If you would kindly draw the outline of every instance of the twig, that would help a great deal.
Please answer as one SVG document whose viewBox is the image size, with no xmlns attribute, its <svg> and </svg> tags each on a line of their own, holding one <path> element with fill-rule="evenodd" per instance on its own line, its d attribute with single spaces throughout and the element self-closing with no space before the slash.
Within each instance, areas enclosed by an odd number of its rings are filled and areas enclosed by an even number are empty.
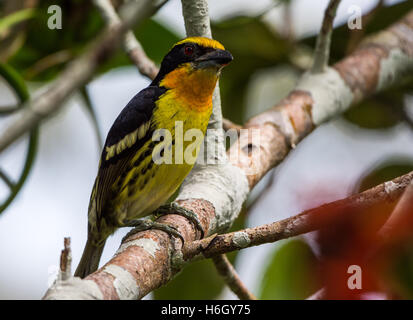
<svg viewBox="0 0 413 320">
<path fill-rule="evenodd" d="M 313 66 L 311 71 L 313 74 L 320 73 L 324 72 L 328 64 L 330 52 L 331 41 L 333 29 L 333 23 L 336 13 L 338 6 L 341 0 L 330 0 L 330 1 L 325 11 L 324 17 L 319 35 L 318 34 L 314 56 L 314 61 Z"/>
<path fill-rule="evenodd" d="M 114 24 L 108 29 L 101 33 L 97 40 L 88 48 L 84 54 L 72 61 L 54 81 L 41 93 L 27 103 L 17 115 L 17 117 L 11 125 L 4 131 L 0 137 L 0 153 L 25 133 L 35 127 L 43 120 L 62 108 L 64 101 L 73 93 L 78 89 L 86 84 L 90 80 L 97 68 L 111 56 L 119 45 L 122 37 L 132 25 L 139 25 L 146 18 L 152 15 L 165 1 L 155 3 L 151 0 L 143 0 L 135 3 L 133 9 L 128 17 L 121 23 Z"/>
<path fill-rule="evenodd" d="M 26 70 L 25 74 L 27 79 L 31 79 L 33 78 L 47 69 L 57 65 L 65 63 L 72 59 L 73 55 L 69 50 L 60 50 L 62 51 L 55 52 L 37 61 L 36 62 L 36 63 Z"/>
<path fill-rule="evenodd" d="M 222 254 L 223 255 L 217 255 L 212 257 L 212 260 L 219 274 L 221 275 L 228 286 L 237 296 L 241 300 L 256 300 L 256 298 L 248 289 L 243 283 L 239 277 L 236 271 L 226 256 Z"/>
<path fill-rule="evenodd" d="M 60 261 L 59 280 L 64 281 L 68 279 L 72 276 L 71 273 L 71 264 L 72 260 L 70 242 L 71 242 L 69 237 L 65 237 L 64 240 L 64 248 L 61 252 Z"/>
<path fill-rule="evenodd" d="M 123 47 L 125 51 L 128 55 L 130 59 L 137 67 L 139 72 L 153 81 L 159 70 L 155 64 L 146 54 L 144 50 L 139 42 L 136 38 L 131 30 L 130 30 L 125 33 L 123 43 Z M 102 14 L 108 25 L 113 25 L 119 23 L 121 21 L 110 0 L 94 0 L 95 5 L 96 5 Z"/>
<path fill-rule="evenodd" d="M 13 113 L 19 110 L 20 106 L 16 105 L 10 105 L 8 106 L 1 106 L 0 109 L 0 116 L 8 115 Z"/>
<path fill-rule="evenodd" d="M 13 189 L 15 186 L 15 184 L 7 174 L 1 169 L 0 170 L 0 179 L 2 179 L 7 186 L 8 186 L 10 190 L 14 190 Z"/>
</svg>

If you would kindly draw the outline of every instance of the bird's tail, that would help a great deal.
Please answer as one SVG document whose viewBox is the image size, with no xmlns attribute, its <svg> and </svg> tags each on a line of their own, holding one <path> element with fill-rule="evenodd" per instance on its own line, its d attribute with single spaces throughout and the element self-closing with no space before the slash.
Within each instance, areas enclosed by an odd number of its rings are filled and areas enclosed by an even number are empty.
<svg viewBox="0 0 413 320">
<path fill-rule="evenodd" d="M 102 253 L 105 245 L 105 241 L 99 246 L 95 245 L 92 237 L 89 235 L 80 261 L 78 266 L 75 272 L 75 276 L 83 278 L 97 270 Z"/>
</svg>

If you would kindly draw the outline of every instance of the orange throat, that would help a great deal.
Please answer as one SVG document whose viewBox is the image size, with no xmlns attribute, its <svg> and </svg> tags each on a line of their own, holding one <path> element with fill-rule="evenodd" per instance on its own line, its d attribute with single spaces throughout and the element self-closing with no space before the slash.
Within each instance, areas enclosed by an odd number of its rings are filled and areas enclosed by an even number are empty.
<svg viewBox="0 0 413 320">
<path fill-rule="evenodd" d="M 190 109 L 201 112 L 206 110 L 212 107 L 212 95 L 218 79 L 218 74 L 217 70 L 212 68 L 204 69 L 194 69 L 188 62 L 173 71 L 167 74 L 161 82 L 160 85 L 165 87 L 165 88 L 173 90 L 175 99 Z"/>
</svg>

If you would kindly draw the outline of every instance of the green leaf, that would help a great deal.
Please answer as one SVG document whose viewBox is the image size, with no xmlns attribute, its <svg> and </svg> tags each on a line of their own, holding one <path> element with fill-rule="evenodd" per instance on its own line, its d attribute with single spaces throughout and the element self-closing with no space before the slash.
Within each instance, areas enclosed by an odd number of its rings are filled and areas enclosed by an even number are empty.
<svg viewBox="0 0 413 320">
<path fill-rule="evenodd" d="M 361 177 L 356 185 L 354 189 L 354 193 L 359 193 L 369 189 L 382 183 L 386 182 L 413 171 L 413 158 L 401 157 L 393 157 L 377 164 Z"/>
<path fill-rule="evenodd" d="M 318 261 L 311 249 L 303 240 L 292 240 L 287 242 L 277 249 L 269 260 L 269 264 L 263 275 L 260 287 L 260 299 L 305 299 L 320 288 L 319 281 Z"/>
<path fill-rule="evenodd" d="M 388 261 L 390 265 L 387 271 L 386 278 L 388 285 L 392 287 L 392 292 L 398 295 L 396 298 L 403 299 L 413 299 L 413 246 L 411 242 L 410 243 L 406 243 L 404 247 L 400 248 L 394 252 L 392 258 L 391 256 L 391 261 Z"/>
<path fill-rule="evenodd" d="M 370 98 L 365 100 L 357 105 L 354 106 L 348 110 L 342 115 L 344 119 L 362 128 L 369 129 L 384 129 L 392 127 L 396 125 L 405 119 L 403 110 L 404 102 L 404 93 L 396 89 L 392 89 L 385 92 L 381 92 Z"/>
<path fill-rule="evenodd" d="M 10 190 L 10 194 L 3 203 L 0 204 L 0 214 L 3 213 L 12 202 L 15 198 L 23 186 L 33 166 L 35 158 L 37 151 L 39 132 L 38 127 L 35 127 L 30 133 L 29 141 L 26 156 L 25 162 L 21 173 L 17 181 Z M 0 63 L 0 74 L 10 86 L 20 101 L 21 104 L 25 102 L 29 99 L 29 94 L 26 86 L 23 80 L 15 70 L 9 66 L 4 64 Z"/>
</svg>

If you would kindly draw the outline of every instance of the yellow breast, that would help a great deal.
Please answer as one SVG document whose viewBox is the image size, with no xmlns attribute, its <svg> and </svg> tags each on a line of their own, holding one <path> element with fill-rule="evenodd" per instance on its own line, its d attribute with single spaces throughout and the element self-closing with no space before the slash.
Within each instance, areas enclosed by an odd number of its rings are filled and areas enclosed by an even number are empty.
<svg viewBox="0 0 413 320">
<path fill-rule="evenodd" d="M 149 162 L 153 160 L 151 155 L 143 161 L 142 166 L 151 168 L 141 175 L 142 168 L 136 168 L 129 173 L 116 202 L 119 204 L 119 210 L 124 211 L 124 215 L 117 215 L 129 219 L 135 219 L 146 215 L 167 201 L 180 185 L 193 167 L 194 163 L 182 162 L 176 164 L 177 152 L 184 152 L 190 146 L 195 159 L 198 154 L 202 141 L 198 139 L 186 140 L 182 137 L 178 138 L 177 135 L 184 134 L 192 129 L 196 129 L 205 134 L 212 109 L 212 97 L 218 76 L 215 71 L 203 70 L 194 70 L 187 66 L 181 66 L 164 77 L 160 84 L 168 89 L 157 101 L 153 114 L 151 123 L 152 129 L 164 129 L 170 132 L 173 140 L 172 153 L 172 164 L 155 164 L 149 167 Z M 128 185 L 128 181 L 138 175 L 134 186 Z M 142 150 L 146 150 L 153 141 L 148 141 Z M 136 154 L 132 161 L 139 159 L 142 151 Z M 182 128 L 182 132 L 176 132 L 177 128 Z M 177 127 L 176 122 L 181 122 Z"/>
<path fill-rule="evenodd" d="M 188 63 L 182 65 L 178 68 L 166 75 L 160 83 L 160 85 L 168 89 L 170 97 L 174 99 L 179 106 L 178 108 L 182 108 L 192 110 L 196 112 L 206 112 L 212 108 L 212 96 L 218 77 L 217 73 L 215 69 L 195 69 Z"/>
</svg>

